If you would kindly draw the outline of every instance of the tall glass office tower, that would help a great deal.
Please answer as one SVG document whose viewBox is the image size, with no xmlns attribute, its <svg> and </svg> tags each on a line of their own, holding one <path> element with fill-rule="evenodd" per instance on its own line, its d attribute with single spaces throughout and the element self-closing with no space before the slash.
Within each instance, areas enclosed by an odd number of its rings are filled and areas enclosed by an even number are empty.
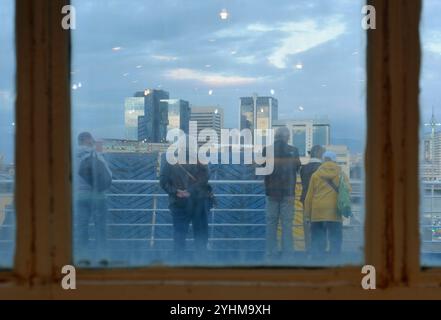
<svg viewBox="0 0 441 320">
<path fill-rule="evenodd" d="M 125 138 L 128 140 L 138 140 L 138 121 L 139 117 L 143 117 L 145 110 L 145 103 L 143 97 L 130 97 L 125 99 Z"/>
<path fill-rule="evenodd" d="M 331 127 L 329 122 L 327 119 L 319 120 L 320 119 L 302 120 L 275 120 L 272 127 L 275 129 L 286 126 L 291 131 L 290 143 L 297 147 L 300 156 L 308 156 L 308 153 L 314 145 L 326 146 L 331 144 Z"/>
<path fill-rule="evenodd" d="M 174 129 L 180 129 L 188 134 L 189 132 L 189 125 L 191 114 L 191 110 L 189 106 L 189 102 L 184 100 L 174 99 L 169 99 L 167 100 L 161 100 L 161 103 L 167 104 L 168 114 L 167 116 L 168 118 L 167 132 Z"/>
<path fill-rule="evenodd" d="M 125 115 L 126 139 L 144 141 L 156 143 L 165 142 L 167 133 L 168 119 L 168 103 L 162 100 L 169 100 L 169 93 L 162 90 L 152 90 L 148 89 L 144 91 L 135 93 L 134 97 L 127 98 L 125 102 Z"/>
<path fill-rule="evenodd" d="M 278 119 L 278 100 L 272 97 L 260 97 L 256 95 L 250 97 L 244 97 L 240 98 L 241 102 L 240 109 L 240 119 L 241 117 L 240 125 L 241 123 L 240 129 L 252 129 L 250 130 L 259 129 L 266 130 L 272 128 L 273 121 Z"/>
</svg>

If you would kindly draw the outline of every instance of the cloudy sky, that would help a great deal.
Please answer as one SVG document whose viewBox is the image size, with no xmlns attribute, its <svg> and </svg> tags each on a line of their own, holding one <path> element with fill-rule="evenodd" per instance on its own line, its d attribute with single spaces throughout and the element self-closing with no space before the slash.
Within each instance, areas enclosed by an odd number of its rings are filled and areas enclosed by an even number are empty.
<svg viewBox="0 0 441 320">
<path fill-rule="evenodd" d="M 440 93 L 441 83 L 441 24 L 439 17 L 441 14 L 441 1 L 437 0 L 425 0 L 424 5 L 423 20 L 421 24 L 421 29 L 423 42 L 422 46 L 424 51 L 422 64 L 421 88 L 420 105 L 422 112 L 422 122 L 429 122 L 432 112 L 432 108 L 434 108 L 436 118 L 441 123 L 441 97 Z"/>
<path fill-rule="evenodd" d="M 225 109 L 225 127 L 237 127 L 239 116 L 239 98 L 257 93 L 262 96 L 273 94 L 279 101 L 279 118 L 288 119 L 311 118 L 328 116 L 331 122 L 333 143 L 347 143 L 355 153 L 363 150 L 365 135 L 365 32 L 360 28 L 362 0 L 274 0 L 270 1 L 242 0 L 73 0 L 77 15 L 77 29 L 73 31 L 72 84 L 77 86 L 73 93 L 73 134 L 86 129 L 101 138 L 124 138 L 124 99 L 146 88 L 159 88 L 169 91 L 171 97 L 188 100 L 194 106 L 217 105 Z M 0 138 L 0 153 L 12 158 L 14 92 L 13 87 L 14 65 L 12 0 L 2 0 L 0 6 Z M 437 96 L 441 82 L 441 33 L 435 12 L 441 12 L 441 3 L 436 0 L 426 0 L 426 12 L 423 24 L 424 47 L 425 51 L 422 90 L 422 104 L 425 118 L 429 117 L 432 106 L 438 107 L 441 121 L 441 105 Z M 220 19 L 220 12 L 225 9 L 229 13 L 226 20 Z"/>
<path fill-rule="evenodd" d="M 350 135 L 360 144 L 359 151 L 363 149 L 364 140 L 365 104 L 364 32 L 361 28 L 361 1 L 347 0 L 325 1 L 284 0 L 268 1 L 244 0 L 167 0 L 163 1 L 139 0 L 124 1 L 120 0 L 77 0 L 73 2 L 77 10 L 77 29 L 73 34 L 73 82 L 82 86 L 73 92 L 75 131 L 94 130 L 98 137 L 123 137 L 124 98 L 147 88 L 161 88 L 169 92 L 171 97 L 188 100 L 193 105 L 218 105 L 225 109 L 225 127 L 237 127 L 239 116 L 239 98 L 257 93 L 262 96 L 273 94 L 279 101 L 279 118 L 304 118 L 329 116 L 333 127 L 333 138 L 344 138 Z M 222 21 L 220 14 L 224 8 L 229 13 L 228 19 Z"/>
</svg>

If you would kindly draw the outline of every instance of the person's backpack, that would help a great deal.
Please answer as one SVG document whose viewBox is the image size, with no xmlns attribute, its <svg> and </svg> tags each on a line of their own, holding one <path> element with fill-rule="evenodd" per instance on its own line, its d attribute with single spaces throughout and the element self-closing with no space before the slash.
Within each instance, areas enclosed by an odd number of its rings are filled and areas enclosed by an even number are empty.
<svg viewBox="0 0 441 320">
<path fill-rule="evenodd" d="M 112 178 L 106 167 L 105 163 L 99 159 L 96 153 L 92 151 L 91 155 L 81 161 L 79 171 L 79 175 L 91 186 L 93 191 L 98 192 L 103 192 L 109 189 L 112 183 Z"/>
<path fill-rule="evenodd" d="M 351 200 L 350 194 L 349 187 L 346 182 L 343 174 L 340 174 L 339 184 L 338 188 L 331 179 L 324 179 L 332 188 L 337 194 L 337 213 L 342 216 L 346 218 L 352 217 Z"/>
<path fill-rule="evenodd" d="M 349 188 L 344 177 L 342 173 L 340 176 L 340 180 L 338 192 L 337 205 L 337 210 L 339 214 L 346 218 L 350 218 L 352 215 L 351 204 L 351 200 Z"/>
</svg>

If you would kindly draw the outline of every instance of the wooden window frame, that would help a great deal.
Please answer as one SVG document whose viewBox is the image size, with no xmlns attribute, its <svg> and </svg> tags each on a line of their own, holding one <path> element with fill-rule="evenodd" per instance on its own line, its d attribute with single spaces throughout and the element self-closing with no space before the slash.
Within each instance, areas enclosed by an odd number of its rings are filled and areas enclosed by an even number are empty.
<svg viewBox="0 0 441 320">
<path fill-rule="evenodd" d="M 406 298 L 435 298 L 441 296 L 441 269 L 422 270 L 420 266 L 419 229 L 419 191 L 418 168 L 420 43 L 419 26 L 422 0 L 369 0 L 368 4 L 375 5 L 377 16 L 377 29 L 368 31 L 367 62 L 367 121 L 365 263 L 376 266 L 378 290 L 366 291 L 361 288 L 361 267 L 347 267 L 324 269 L 280 269 L 148 268 L 94 271 L 77 270 L 77 290 L 63 291 L 60 284 L 62 266 L 71 264 L 71 163 L 70 70 L 70 32 L 61 28 L 61 7 L 69 4 L 69 0 L 16 0 L 17 88 L 16 117 L 16 196 L 17 226 L 15 266 L 12 272 L 0 272 L 0 299 L 25 298 L 79 299 L 98 298 L 175 299 L 322 299 L 345 298 L 357 299 Z"/>
</svg>

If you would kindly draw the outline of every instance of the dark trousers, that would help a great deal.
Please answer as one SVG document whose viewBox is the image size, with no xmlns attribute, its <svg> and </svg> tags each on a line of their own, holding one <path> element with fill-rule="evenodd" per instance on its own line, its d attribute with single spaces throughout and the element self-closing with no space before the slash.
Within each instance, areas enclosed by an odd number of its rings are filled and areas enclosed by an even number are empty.
<svg viewBox="0 0 441 320">
<path fill-rule="evenodd" d="M 341 251 L 343 237 L 342 222 L 330 222 L 312 222 L 310 227 L 311 245 L 311 253 L 313 258 L 320 258 L 326 255 L 327 248 L 329 248 L 328 252 L 331 258 L 339 255 Z"/>
<path fill-rule="evenodd" d="M 106 229 L 107 225 L 107 213 L 108 213 L 106 201 L 105 197 L 99 198 L 91 197 L 90 199 L 86 198 L 77 200 L 77 203 L 75 213 L 75 227 L 74 231 L 75 239 L 75 256 L 80 260 L 90 260 L 92 256 L 89 247 L 90 240 L 89 231 L 89 225 L 92 220 L 94 224 L 95 238 L 95 245 L 93 249 L 95 252 L 94 256 L 100 259 L 106 257 L 107 241 Z"/>
<path fill-rule="evenodd" d="M 180 207 L 176 206 L 171 206 L 170 209 L 172 215 L 173 223 L 174 253 L 175 251 L 176 258 L 180 259 L 185 258 L 186 238 L 191 222 L 192 226 L 195 246 L 195 257 L 201 257 L 207 249 L 208 239 L 208 208 L 206 199 L 189 199 L 185 206 Z"/>
</svg>

